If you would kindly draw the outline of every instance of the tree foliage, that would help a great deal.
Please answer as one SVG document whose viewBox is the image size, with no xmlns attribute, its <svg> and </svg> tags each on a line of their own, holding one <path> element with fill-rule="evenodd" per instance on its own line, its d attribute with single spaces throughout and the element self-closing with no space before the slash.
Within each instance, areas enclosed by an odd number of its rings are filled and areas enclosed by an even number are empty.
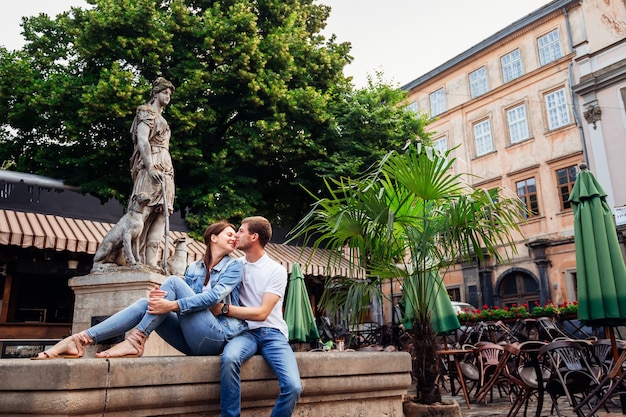
<svg viewBox="0 0 626 417">
<path fill-rule="evenodd" d="M 0 48 L 0 119 L 2 123 L 0 159 L 14 161 L 17 170 L 61 178 L 106 201 L 112 196 L 124 202 L 132 189 L 128 166 L 133 147 L 129 131 L 135 108 L 149 98 L 150 82 L 160 75 L 172 81 L 177 89 L 164 114 L 172 129 L 171 151 L 176 174 L 177 208 L 182 209 L 192 229 L 201 230 L 208 221 L 224 218 L 235 221 L 249 214 L 263 214 L 279 225 L 287 225 L 307 211 L 304 189 L 320 189 L 320 175 L 354 175 L 382 154 L 401 145 L 404 137 L 422 135 L 423 120 L 398 106 L 405 94 L 378 81 L 370 83 L 368 88 L 355 91 L 341 70 L 351 60 L 349 43 L 339 43 L 320 34 L 331 9 L 310 0 L 90 0 L 91 8 L 75 8 L 52 19 L 44 14 L 24 20 L 25 47 L 15 52 Z"/>
<path fill-rule="evenodd" d="M 454 159 L 450 150 L 443 154 L 412 140 L 403 151 L 391 151 L 381 159 L 379 165 L 359 178 L 328 179 L 326 197 L 314 197 L 314 206 L 293 231 L 294 237 L 302 237 L 315 247 L 328 249 L 332 263 L 348 252 L 357 272 L 365 271 L 366 279 L 353 279 L 359 275 L 327 281 L 321 301 L 322 307 L 333 312 L 341 312 L 344 318 L 353 322 L 363 320 L 374 298 L 381 300 L 380 288 L 387 280 L 400 279 L 408 316 L 412 319 L 411 334 L 413 370 L 420 392 L 420 400 L 429 404 L 438 399 L 434 385 L 437 374 L 436 342 L 431 319 L 441 291 L 445 291 L 438 272 L 463 261 L 482 260 L 487 254 L 499 263 L 516 249 L 513 243 L 515 234 L 520 232 L 519 224 L 523 222 L 524 207 L 517 196 L 500 188 L 490 190 L 472 189 L 463 179 L 466 174 L 454 172 Z"/>
</svg>

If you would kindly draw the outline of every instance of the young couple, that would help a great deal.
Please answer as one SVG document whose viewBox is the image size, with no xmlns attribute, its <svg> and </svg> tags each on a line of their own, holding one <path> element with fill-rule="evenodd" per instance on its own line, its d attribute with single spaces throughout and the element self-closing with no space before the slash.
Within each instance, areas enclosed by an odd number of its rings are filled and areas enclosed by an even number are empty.
<svg viewBox="0 0 626 417">
<path fill-rule="evenodd" d="M 187 355 L 221 355 L 221 416 L 240 416 L 241 392 L 240 369 L 244 362 L 258 352 L 262 355 L 278 378 L 280 393 L 270 416 L 291 416 L 302 389 L 297 363 L 288 341 L 288 330 L 282 314 L 283 298 L 287 282 L 287 269 L 267 256 L 264 248 L 271 238 L 272 230 L 268 220 L 259 216 L 244 219 L 238 231 L 229 222 L 214 223 L 205 230 L 204 238 L 207 248 L 203 259 L 190 264 L 183 280 L 175 276 L 170 277 L 160 286 L 151 291 L 148 299 L 140 299 L 130 306 L 91 328 L 68 337 L 33 359 L 75 358 L 83 356 L 85 345 L 94 344 L 133 329 L 125 340 L 110 349 L 96 354 L 103 358 L 138 357 L 142 355 L 145 342 L 151 332 L 156 331 L 166 342 Z M 229 256 L 236 247 L 245 253 L 245 258 L 235 259 Z"/>
</svg>

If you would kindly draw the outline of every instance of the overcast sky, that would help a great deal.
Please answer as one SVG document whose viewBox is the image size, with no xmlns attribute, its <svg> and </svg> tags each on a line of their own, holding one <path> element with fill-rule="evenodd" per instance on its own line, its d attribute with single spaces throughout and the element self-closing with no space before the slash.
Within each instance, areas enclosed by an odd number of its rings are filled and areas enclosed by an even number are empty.
<svg viewBox="0 0 626 417">
<path fill-rule="evenodd" d="M 349 41 L 352 45 L 352 54 L 354 61 L 345 70 L 346 75 L 353 76 L 355 85 L 360 88 L 366 85 L 367 76 L 381 70 L 386 81 L 398 86 L 406 84 L 473 46 L 491 35 L 549 2 L 548 0 L 316 0 L 333 7 L 324 35 L 336 34 L 340 42 Z M 22 16 L 32 16 L 43 12 L 53 17 L 73 6 L 88 7 L 86 0 L 4 0 L 4 5 L 0 18 L 0 44 L 11 50 L 19 48 L 23 45 L 20 23 Z"/>
</svg>

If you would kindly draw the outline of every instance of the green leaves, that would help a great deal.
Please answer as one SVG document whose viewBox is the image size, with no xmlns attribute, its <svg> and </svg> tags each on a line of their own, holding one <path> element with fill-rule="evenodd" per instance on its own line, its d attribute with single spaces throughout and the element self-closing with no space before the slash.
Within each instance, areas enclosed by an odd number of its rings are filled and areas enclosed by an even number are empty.
<svg viewBox="0 0 626 417">
<path fill-rule="evenodd" d="M 312 0 L 231 0 L 227 1 L 191 0 L 91 0 L 93 7 L 73 9 L 54 18 L 42 15 L 25 20 L 24 28 L 27 42 L 23 50 L 12 53 L 0 50 L 0 116 L 5 124 L 0 159 L 16 162 L 14 169 L 62 178 L 105 201 L 114 196 L 125 202 L 131 189 L 128 160 L 133 150 L 129 131 L 135 109 L 150 97 L 150 84 L 158 75 L 170 79 L 177 88 L 163 114 L 172 129 L 170 148 L 175 169 L 176 207 L 189 213 L 189 224 L 201 232 L 207 223 L 224 217 L 234 222 L 248 215 L 261 213 L 270 218 L 277 227 L 292 225 L 310 209 L 305 188 L 320 194 L 324 178 L 355 177 L 393 149 L 401 149 L 407 138 L 427 138 L 422 129 L 426 120 L 404 110 L 405 93 L 382 82 L 382 73 L 364 89 L 353 91 L 342 69 L 351 60 L 349 43 L 338 43 L 319 34 L 329 14 L 329 8 Z"/>
<path fill-rule="evenodd" d="M 503 190 L 473 190 L 462 181 L 463 175 L 454 173 L 454 161 L 450 151 L 440 154 L 416 141 L 410 141 L 403 151 L 392 151 L 382 158 L 379 165 L 359 179 L 327 180 L 327 197 L 316 197 L 315 205 L 293 231 L 294 237 L 304 237 L 316 247 L 323 247 L 338 255 L 350 248 L 355 265 L 365 270 L 367 277 L 365 281 L 357 280 L 350 284 L 337 287 L 334 281 L 330 282 L 325 294 L 326 306 L 335 308 L 343 303 L 341 311 L 360 311 L 362 302 L 355 306 L 349 304 L 356 299 L 338 289 L 349 289 L 351 294 L 357 286 L 374 286 L 388 279 L 403 279 L 405 293 L 414 309 L 412 317 L 421 322 L 429 320 L 432 304 L 443 286 L 434 279 L 436 271 L 457 263 L 476 259 L 481 260 L 488 254 L 498 261 L 503 260 L 509 250 L 514 252 L 513 233 L 519 232 L 519 225 L 523 220 L 520 200 L 514 196 L 507 196 Z M 372 294 L 362 289 L 361 294 Z"/>
</svg>

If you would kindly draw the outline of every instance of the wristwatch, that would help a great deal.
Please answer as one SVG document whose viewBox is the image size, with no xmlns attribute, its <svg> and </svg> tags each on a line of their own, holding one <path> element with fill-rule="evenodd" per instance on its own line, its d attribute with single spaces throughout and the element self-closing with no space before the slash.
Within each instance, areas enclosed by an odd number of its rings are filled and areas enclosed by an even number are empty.
<svg viewBox="0 0 626 417">
<path fill-rule="evenodd" d="M 223 304 L 221 312 L 222 315 L 228 315 L 229 313 L 229 304 Z"/>
</svg>

